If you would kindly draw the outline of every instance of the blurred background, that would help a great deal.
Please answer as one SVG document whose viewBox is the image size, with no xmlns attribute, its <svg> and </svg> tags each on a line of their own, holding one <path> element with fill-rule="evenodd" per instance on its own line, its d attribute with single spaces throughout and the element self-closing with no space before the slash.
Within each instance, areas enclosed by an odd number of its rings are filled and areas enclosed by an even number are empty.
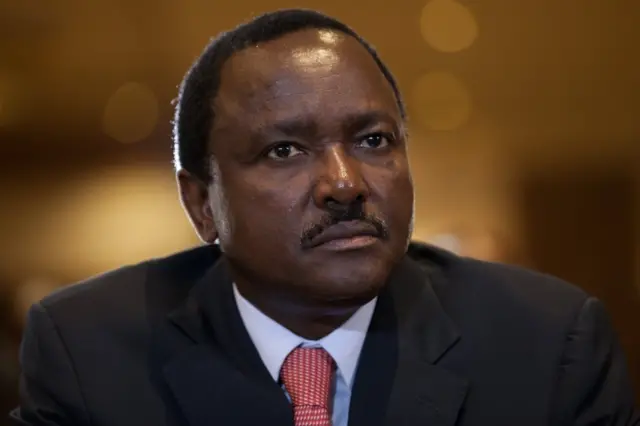
<svg viewBox="0 0 640 426">
<path fill-rule="evenodd" d="M 210 37 L 264 11 L 285 7 L 308 7 L 329 13 L 351 25 L 376 46 L 398 79 L 409 107 L 412 161 L 417 190 L 415 239 L 428 241 L 467 256 L 524 265 L 570 280 L 605 301 L 628 356 L 632 375 L 640 392 L 640 35 L 640 2 L 633 0 L 429 0 L 325 0 L 319 1 L 238 0 L 230 3 L 206 0 L 61 0 L 54 2 L 30 0 L 0 0 L 0 410 L 15 404 L 17 347 L 27 306 L 56 288 L 121 265 L 174 252 L 198 243 L 179 204 L 171 163 L 170 121 L 177 84 Z"/>
</svg>

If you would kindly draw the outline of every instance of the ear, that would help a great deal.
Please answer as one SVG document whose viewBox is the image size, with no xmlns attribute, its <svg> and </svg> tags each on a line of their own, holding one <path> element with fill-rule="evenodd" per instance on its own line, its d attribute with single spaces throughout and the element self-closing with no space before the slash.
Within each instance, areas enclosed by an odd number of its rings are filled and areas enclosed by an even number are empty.
<svg viewBox="0 0 640 426">
<path fill-rule="evenodd" d="M 201 240 L 206 243 L 211 244 L 215 242 L 218 236 L 217 230 L 214 224 L 213 215 L 208 194 L 207 184 L 192 174 L 183 169 L 179 169 L 176 175 L 177 182 L 179 189 L 182 204 L 196 232 Z"/>
</svg>

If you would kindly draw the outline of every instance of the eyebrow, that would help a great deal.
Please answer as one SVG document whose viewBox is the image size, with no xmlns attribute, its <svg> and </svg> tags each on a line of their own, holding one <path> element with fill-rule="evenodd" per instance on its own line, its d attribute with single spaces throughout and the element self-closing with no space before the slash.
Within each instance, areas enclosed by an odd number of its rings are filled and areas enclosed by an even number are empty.
<svg viewBox="0 0 640 426">
<path fill-rule="evenodd" d="M 309 116 L 301 116 L 288 119 L 275 121 L 271 126 L 274 129 L 286 135 L 297 135 L 301 134 L 308 135 L 312 135 L 316 133 L 318 128 L 316 120 Z"/>
<path fill-rule="evenodd" d="M 398 126 L 397 120 L 389 113 L 382 111 L 375 110 L 373 111 L 368 111 L 361 113 L 354 113 L 347 115 L 346 119 L 344 120 L 343 127 L 350 132 L 356 132 L 380 123 L 385 123 L 393 126 L 394 128 Z"/>
<path fill-rule="evenodd" d="M 367 111 L 363 112 L 351 113 L 344 117 L 341 124 L 342 128 L 348 132 L 356 132 L 379 123 L 386 123 L 398 128 L 397 120 L 389 113 L 382 111 Z M 313 116 L 301 116 L 277 121 L 272 123 L 271 127 L 280 132 L 287 135 L 295 135 L 297 134 L 312 135 L 317 133 L 318 127 L 317 122 Z"/>
</svg>

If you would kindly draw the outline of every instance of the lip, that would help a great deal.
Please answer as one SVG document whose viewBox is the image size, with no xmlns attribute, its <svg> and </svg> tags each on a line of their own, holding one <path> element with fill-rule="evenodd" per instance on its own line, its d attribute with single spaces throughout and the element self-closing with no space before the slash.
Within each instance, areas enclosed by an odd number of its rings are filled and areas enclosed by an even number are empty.
<svg viewBox="0 0 640 426">
<path fill-rule="evenodd" d="M 376 242 L 379 237 L 379 231 L 372 225 L 363 221 L 349 221 L 336 224 L 329 227 L 310 241 L 307 248 L 313 248 L 321 246 L 326 246 L 327 248 L 344 249 L 350 249 L 363 248 Z"/>
</svg>

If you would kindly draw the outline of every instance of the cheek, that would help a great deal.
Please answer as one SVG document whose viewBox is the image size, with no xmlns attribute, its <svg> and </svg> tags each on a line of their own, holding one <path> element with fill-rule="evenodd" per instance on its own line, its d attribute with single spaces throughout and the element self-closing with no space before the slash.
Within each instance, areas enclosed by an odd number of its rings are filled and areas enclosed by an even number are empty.
<svg viewBox="0 0 640 426">
<path fill-rule="evenodd" d="M 408 163 L 406 160 L 398 159 L 389 161 L 384 168 L 378 168 L 370 170 L 370 177 L 369 181 L 374 196 L 379 204 L 379 208 L 385 211 L 385 213 L 395 216 L 395 213 L 402 215 L 407 211 L 411 210 L 413 205 L 413 184 Z"/>
<path fill-rule="evenodd" d="M 295 185 L 288 184 L 274 184 L 263 179 L 257 181 L 245 179 L 240 184 L 228 189 L 227 217 L 229 218 L 228 223 L 232 223 L 231 236 L 234 240 L 241 240 L 248 244 L 255 245 L 264 242 L 270 245 L 276 244 L 280 241 L 288 241 L 292 238 L 300 239 L 301 217 L 301 198 L 295 189 Z"/>
</svg>

